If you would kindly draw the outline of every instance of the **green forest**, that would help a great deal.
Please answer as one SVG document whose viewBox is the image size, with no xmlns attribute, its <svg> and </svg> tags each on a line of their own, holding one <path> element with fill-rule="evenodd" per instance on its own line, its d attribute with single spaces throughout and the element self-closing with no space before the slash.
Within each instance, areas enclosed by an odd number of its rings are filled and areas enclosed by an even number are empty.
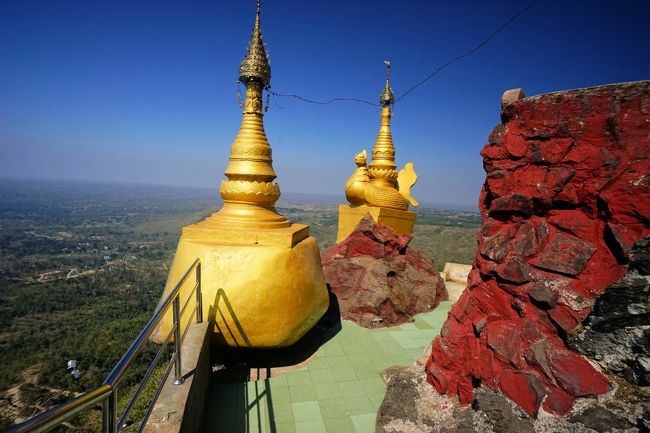
<svg viewBox="0 0 650 433">
<path fill-rule="evenodd" d="M 79 393 L 99 385 L 150 317 L 161 295 L 182 226 L 195 222 L 215 211 L 220 205 L 217 192 L 211 189 L 57 182 L 0 180 L 0 431 L 14 424 L 13 420 L 26 418 L 45 408 L 62 402 Z M 473 260 L 480 217 L 477 213 L 424 209 L 419 209 L 412 245 L 434 259 L 440 271 L 446 261 L 469 263 Z M 294 222 L 309 224 L 311 233 L 318 239 L 321 250 L 331 246 L 336 239 L 337 205 L 299 202 L 279 202 L 278 211 Z M 130 371 L 124 382 L 126 397 L 153 357 L 155 347 L 152 343 L 143 353 L 138 367 Z M 80 377 L 75 380 L 65 366 L 69 360 L 77 360 Z M 98 413 L 90 413 L 80 424 L 99 423 Z"/>
</svg>

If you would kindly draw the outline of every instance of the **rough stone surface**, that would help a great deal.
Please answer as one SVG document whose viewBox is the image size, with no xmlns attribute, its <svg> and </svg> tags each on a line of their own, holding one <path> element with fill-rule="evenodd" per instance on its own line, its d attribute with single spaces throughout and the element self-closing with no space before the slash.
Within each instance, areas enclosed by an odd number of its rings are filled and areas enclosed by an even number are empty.
<svg viewBox="0 0 650 433">
<path fill-rule="evenodd" d="M 511 432 L 526 433 L 534 433 L 532 420 L 513 407 L 512 404 L 500 395 L 488 389 L 483 388 L 479 388 L 476 393 L 476 397 L 472 408 L 476 411 L 480 411 L 484 413 L 490 421 L 492 428 L 495 433 L 507 433 Z"/>
<path fill-rule="evenodd" d="M 584 414 L 583 424 L 608 417 L 584 411 L 598 401 L 593 397 L 616 394 L 616 374 L 622 374 L 634 384 L 646 384 L 648 335 L 644 327 L 648 317 L 647 278 L 637 269 L 649 268 L 648 241 L 635 242 L 650 235 L 650 80 L 547 94 L 513 101 L 503 106 L 502 123 L 495 127 L 482 151 L 487 177 L 478 203 L 484 220 L 478 236 L 478 249 L 468 286 L 452 309 L 439 337 L 433 342 L 431 356 L 426 365 L 427 379 L 439 391 L 469 406 L 479 385 L 502 393 L 533 417 Z M 612 418 L 611 426 L 597 425 L 596 431 L 627 425 Z M 643 396 L 625 410 L 638 414 Z M 629 426 L 637 426 L 637 418 L 631 417 Z M 590 360 L 573 348 L 579 348 Z"/>
<path fill-rule="evenodd" d="M 581 413 L 574 415 L 569 418 L 572 423 L 582 423 L 587 427 L 597 431 L 607 431 L 613 428 L 620 429 L 629 429 L 635 426 L 625 418 L 601 406 L 593 406 L 587 408 Z"/>
<path fill-rule="evenodd" d="M 338 299 L 342 317 L 354 321 L 364 327 L 389 326 L 410 321 L 413 315 L 433 309 L 443 300 L 448 299 L 444 283 L 432 261 L 408 245 L 411 239 L 411 235 L 400 235 L 384 224 L 376 224 L 370 215 L 367 215 L 346 239 L 323 252 L 322 257 L 323 267 L 327 283 Z"/>
<path fill-rule="evenodd" d="M 500 393 L 485 387 L 477 387 L 471 406 L 461 407 L 457 399 L 435 392 L 426 382 L 426 376 L 420 367 L 392 367 L 385 370 L 382 375 L 387 385 L 386 395 L 379 409 L 376 420 L 376 433 L 383 433 L 583 433 L 604 432 L 645 432 L 650 425 L 645 425 L 648 413 L 644 411 L 637 395 L 636 406 L 619 403 L 625 399 L 618 398 L 618 403 L 614 402 L 616 395 L 610 396 L 595 404 L 576 403 L 573 413 L 569 416 L 560 418 L 542 411 L 535 419 L 527 414 L 516 404 Z M 619 386 L 617 393 L 622 390 Z"/>
<path fill-rule="evenodd" d="M 591 313 L 583 323 L 582 329 L 571 337 L 571 346 L 590 358 L 604 370 L 624 377 L 630 383 L 643 386 L 650 386 L 650 270 L 647 265 L 648 259 L 648 246 L 650 238 L 646 238 L 635 243 L 630 253 L 630 263 L 628 272 L 622 279 L 608 287 L 598 299 Z"/>
</svg>

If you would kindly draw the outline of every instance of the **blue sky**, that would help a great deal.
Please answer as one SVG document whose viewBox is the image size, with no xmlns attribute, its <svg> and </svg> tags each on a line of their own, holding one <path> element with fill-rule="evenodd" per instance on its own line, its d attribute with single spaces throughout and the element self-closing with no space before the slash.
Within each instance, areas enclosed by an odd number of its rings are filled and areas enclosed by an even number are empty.
<svg viewBox="0 0 650 433">
<path fill-rule="evenodd" d="M 253 22 L 256 2 L 239 0 L 192 2 L 150 1 L 4 1 L 0 1 L 0 176 L 56 178 L 218 187 L 241 116 L 235 84 Z M 576 1 L 542 0 L 475 54 L 451 66 L 396 104 L 392 127 L 399 166 L 413 160 L 420 179 L 412 192 L 420 201 L 475 205 L 484 177 L 479 152 L 492 128 L 499 122 L 500 95 L 507 89 L 522 86 L 528 95 L 566 89 L 650 78 L 650 1 Z M 262 28 L 270 52 L 273 90 L 312 98 L 353 97 L 376 101 L 383 87 L 385 58 L 393 62 L 392 86 L 397 96 L 443 63 L 473 47 L 529 2 L 509 1 L 267 1 L 263 3 Z M 353 155 L 365 147 L 369 151 L 377 134 L 380 114 L 371 106 L 343 102 L 321 107 L 283 98 L 273 101 L 264 121 L 282 191 L 343 195 L 343 185 L 354 169 Z"/>
</svg>

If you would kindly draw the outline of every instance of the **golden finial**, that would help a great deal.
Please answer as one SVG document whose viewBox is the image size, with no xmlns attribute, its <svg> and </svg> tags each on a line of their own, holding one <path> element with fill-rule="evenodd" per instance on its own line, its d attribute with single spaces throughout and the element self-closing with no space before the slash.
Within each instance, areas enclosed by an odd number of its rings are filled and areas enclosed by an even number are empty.
<svg viewBox="0 0 650 433">
<path fill-rule="evenodd" d="M 386 76 L 386 81 L 384 89 L 380 97 L 380 104 L 383 106 L 388 106 L 394 104 L 395 99 L 389 82 L 390 78 L 390 73 L 391 63 L 388 59 L 384 61 L 387 69 Z"/>
<path fill-rule="evenodd" d="M 257 9 L 255 22 L 249 44 L 247 53 L 240 65 L 239 74 L 239 80 L 245 84 L 251 81 L 257 81 L 262 83 L 265 88 L 270 87 L 271 71 L 270 63 L 268 59 L 268 54 L 263 42 L 260 23 L 260 19 L 261 1 L 257 0 Z"/>
<path fill-rule="evenodd" d="M 291 223 L 276 212 L 273 206 L 280 196 L 280 186 L 274 181 L 276 174 L 272 165 L 272 151 L 264 130 L 262 104 L 262 92 L 270 83 L 270 68 L 260 29 L 260 4 L 258 0 L 255 24 L 247 55 L 241 63 L 239 80 L 246 86 L 246 95 L 243 108 L 243 117 L 239 132 L 231 146 L 230 151 L 229 163 L 224 173 L 228 179 L 223 181 L 220 188 L 220 193 L 224 201 L 224 206 L 209 223 L 215 226 L 248 229 L 260 229 L 288 227 Z"/>
<path fill-rule="evenodd" d="M 366 203 L 372 206 L 383 207 L 407 211 L 409 202 L 415 206 L 417 202 L 410 196 L 410 188 L 415 182 L 417 177 L 410 162 L 401 173 L 401 185 L 398 179 L 400 175 L 395 164 L 395 150 L 390 127 L 391 109 L 395 99 L 390 84 L 390 74 L 391 62 L 386 59 L 386 81 L 384 89 L 380 97 L 381 109 L 381 119 L 379 132 L 372 150 L 372 159 L 368 165 L 369 183 L 365 185 L 364 198 Z"/>
<path fill-rule="evenodd" d="M 380 129 L 375 143 L 372 150 L 372 159 L 369 166 L 371 181 L 376 184 L 381 184 L 386 187 L 394 188 L 396 186 L 397 172 L 395 162 L 395 151 L 390 128 L 391 106 L 395 100 L 389 83 L 391 62 L 387 60 L 384 61 L 387 69 L 386 76 L 386 83 L 383 91 L 380 97 L 380 102 L 382 106 Z"/>
</svg>

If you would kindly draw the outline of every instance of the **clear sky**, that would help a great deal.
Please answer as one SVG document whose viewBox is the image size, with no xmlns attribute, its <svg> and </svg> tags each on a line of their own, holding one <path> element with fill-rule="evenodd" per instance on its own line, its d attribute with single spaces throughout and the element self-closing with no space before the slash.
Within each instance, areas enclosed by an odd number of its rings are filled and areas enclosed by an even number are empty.
<svg viewBox="0 0 650 433">
<path fill-rule="evenodd" d="M 254 0 L 188 1 L 58 1 L 0 0 L 0 176 L 78 179 L 218 187 L 241 116 L 235 84 L 254 19 Z M 650 1 L 644 0 L 592 1 L 542 0 L 475 54 L 449 67 L 396 105 L 392 128 L 399 166 L 413 160 L 420 178 L 412 193 L 421 201 L 475 205 L 484 177 L 479 152 L 492 128 L 499 122 L 500 97 L 504 90 L 522 86 L 528 95 L 566 89 L 650 78 Z M 384 58 L 393 62 L 392 85 L 397 96 L 446 61 L 473 48 L 512 15 L 529 4 L 524 1 L 403 1 L 265 0 L 262 11 L 263 37 L 270 51 L 273 90 L 312 98 L 349 97 L 377 100 L 384 82 Z M 354 169 L 353 155 L 364 148 L 370 150 L 378 131 L 379 115 L 375 107 L 345 102 L 320 107 L 289 99 L 277 99 L 265 117 L 266 132 L 273 149 L 274 165 L 282 191 L 343 195 L 343 184 Z"/>
</svg>

